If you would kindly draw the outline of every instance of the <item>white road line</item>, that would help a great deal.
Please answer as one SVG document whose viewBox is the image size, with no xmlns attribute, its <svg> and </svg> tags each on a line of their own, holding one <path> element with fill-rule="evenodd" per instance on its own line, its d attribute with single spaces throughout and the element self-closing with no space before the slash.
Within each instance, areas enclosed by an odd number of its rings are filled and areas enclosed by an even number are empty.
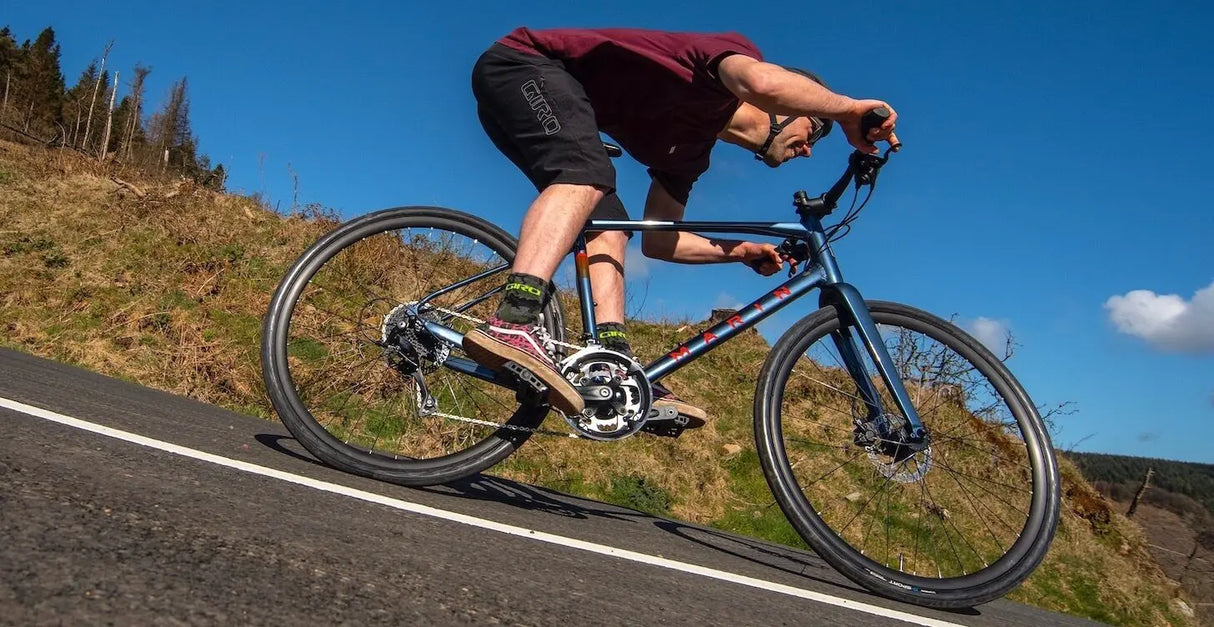
<svg viewBox="0 0 1214 627">
<path fill-rule="evenodd" d="M 932 627 L 961 627 L 957 624 L 759 579 L 701 566 L 515 526 L 439 509 L 216 455 L 93 423 L 0 397 L 0 407 L 86 431 L 234 469 L 394 508 L 400 510 L 433 517 L 516 536 L 733 583 L 805 599 L 869 614 Z"/>
</svg>

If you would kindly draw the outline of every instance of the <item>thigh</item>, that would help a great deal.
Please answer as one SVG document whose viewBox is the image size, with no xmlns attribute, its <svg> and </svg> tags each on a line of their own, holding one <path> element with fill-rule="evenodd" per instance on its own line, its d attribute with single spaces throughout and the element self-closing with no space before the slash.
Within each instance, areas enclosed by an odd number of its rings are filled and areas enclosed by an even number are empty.
<svg viewBox="0 0 1214 627">
<path fill-rule="evenodd" d="M 567 73 L 559 61 L 521 53 L 495 43 L 478 61 L 473 71 L 472 85 L 478 104 L 478 114 L 487 133 L 496 146 L 523 171 L 539 190 L 556 183 L 591 184 L 610 193 L 615 190 L 615 171 L 603 147 L 591 103 L 580 83 Z"/>
</svg>

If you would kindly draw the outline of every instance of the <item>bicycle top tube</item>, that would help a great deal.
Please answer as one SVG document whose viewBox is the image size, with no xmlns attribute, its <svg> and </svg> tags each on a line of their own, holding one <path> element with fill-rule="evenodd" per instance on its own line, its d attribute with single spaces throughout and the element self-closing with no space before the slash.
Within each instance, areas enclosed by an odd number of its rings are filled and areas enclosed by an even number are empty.
<svg viewBox="0 0 1214 627">
<path fill-rule="evenodd" d="M 582 229 L 586 232 L 621 231 L 690 231 L 716 233 L 741 233 L 776 236 L 805 236 L 809 230 L 800 222 L 736 222 L 690 221 L 626 220 L 589 220 Z"/>
</svg>

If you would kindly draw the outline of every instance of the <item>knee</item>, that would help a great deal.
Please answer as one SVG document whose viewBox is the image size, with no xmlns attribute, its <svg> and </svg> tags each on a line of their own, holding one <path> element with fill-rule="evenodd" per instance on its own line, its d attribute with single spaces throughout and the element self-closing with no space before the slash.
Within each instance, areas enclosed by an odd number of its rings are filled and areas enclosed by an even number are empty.
<svg viewBox="0 0 1214 627">
<path fill-rule="evenodd" d="M 613 250 L 623 251 L 627 247 L 628 238 L 622 231 L 605 231 L 602 232 L 587 234 L 588 245 Z"/>
</svg>

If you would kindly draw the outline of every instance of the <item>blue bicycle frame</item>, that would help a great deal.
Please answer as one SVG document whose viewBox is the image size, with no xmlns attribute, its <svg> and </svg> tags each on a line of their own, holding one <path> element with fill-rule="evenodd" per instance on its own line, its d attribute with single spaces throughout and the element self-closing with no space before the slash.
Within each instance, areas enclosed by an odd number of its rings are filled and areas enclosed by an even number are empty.
<svg viewBox="0 0 1214 627">
<path fill-rule="evenodd" d="M 822 289 L 818 305 L 836 307 L 843 323 L 832 338 L 847 370 L 857 385 L 868 410 L 870 419 L 884 414 L 880 397 L 863 364 L 857 344 L 857 338 L 875 364 L 902 415 L 907 418 L 912 436 L 916 437 L 925 431 L 864 301 L 857 289 L 844 281 L 819 219 L 812 215 L 803 215 L 800 222 L 784 223 L 590 220 L 575 243 L 576 278 L 585 331 L 590 338 L 596 337 L 592 290 L 590 285 L 585 236 L 585 232 L 622 231 L 682 231 L 765 235 L 791 238 L 809 243 L 806 265 L 778 287 L 739 310 L 736 314 L 681 344 L 665 355 L 643 367 L 649 381 L 657 381 L 767 318 L 814 289 Z M 860 337 L 853 337 L 852 328 Z"/>
<path fill-rule="evenodd" d="M 657 381 L 760 322 L 814 289 L 822 289 L 818 305 L 836 307 L 843 325 L 831 335 L 844 364 L 858 388 L 871 419 L 885 414 L 880 396 L 862 361 L 861 345 L 876 366 L 901 415 L 906 417 L 912 437 L 922 436 L 924 429 L 876 326 L 858 290 L 844 281 L 827 239 L 820 218 L 803 213 L 799 223 L 589 220 L 574 245 L 576 283 L 587 342 L 597 337 L 585 233 L 612 231 L 681 231 L 764 235 L 782 237 L 808 242 L 809 257 L 804 268 L 775 289 L 739 310 L 737 314 L 684 342 L 662 357 L 645 366 L 644 371 L 649 381 Z M 452 358 L 445 362 L 446 366 L 476 377 L 502 384 L 497 374 L 466 359 Z M 422 319 L 431 333 L 455 344 L 462 343 L 462 334 L 439 323 Z M 432 298 L 505 269 L 503 264 L 432 294 L 418 303 L 419 308 Z M 498 293 L 496 288 L 465 306 L 470 306 Z"/>
</svg>

